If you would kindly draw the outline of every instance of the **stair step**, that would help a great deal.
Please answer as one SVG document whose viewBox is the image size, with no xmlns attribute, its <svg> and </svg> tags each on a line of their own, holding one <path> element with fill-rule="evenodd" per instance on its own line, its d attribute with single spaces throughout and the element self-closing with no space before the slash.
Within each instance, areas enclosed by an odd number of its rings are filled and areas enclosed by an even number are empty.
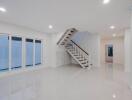
<svg viewBox="0 0 132 100">
<path fill-rule="evenodd" d="M 83 58 L 81 58 L 77 56 L 76 57 L 78 60 L 80 60 L 78 59 L 83 60 Z"/>
<path fill-rule="evenodd" d="M 71 47 L 66 47 L 67 49 L 71 49 Z"/>
<path fill-rule="evenodd" d="M 73 54 L 73 56 L 80 57 L 79 55 L 75 54 Z"/>
<path fill-rule="evenodd" d="M 67 39 L 64 39 L 64 41 L 67 41 Z"/>
<path fill-rule="evenodd" d="M 88 63 L 88 61 L 86 60 L 80 60 L 82 61 L 78 60 L 82 63 Z"/>
<path fill-rule="evenodd" d="M 89 65 L 85 66 L 86 68 L 90 66 L 87 66 Z"/>
<path fill-rule="evenodd" d="M 87 60 L 82 57 L 77 57 L 78 60 L 86 61 Z"/>
<path fill-rule="evenodd" d="M 62 42 L 61 45 L 64 45 L 66 43 Z"/>
<path fill-rule="evenodd" d="M 71 46 L 67 46 L 65 47 L 72 48 L 72 46 Z"/>
<path fill-rule="evenodd" d="M 76 58 L 80 59 L 78 58 L 83 58 L 84 60 L 84 57 L 81 57 L 80 56 L 76 57 Z"/>
<path fill-rule="evenodd" d="M 72 50 L 71 47 L 67 47 L 67 49 L 71 51 Z"/>
<path fill-rule="evenodd" d="M 79 59 L 79 61 L 87 61 L 87 59 Z"/>
<path fill-rule="evenodd" d="M 69 50 L 73 55 L 76 54 L 72 51 L 74 50 Z"/>
<path fill-rule="evenodd" d="M 78 55 L 73 55 L 76 56 L 80 56 Z"/>
<path fill-rule="evenodd" d="M 76 54 L 73 50 L 69 50 L 73 53 L 71 54 Z"/>
<path fill-rule="evenodd" d="M 81 61 L 85 61 L 83 60 L 78 60 Z"/>
<path fill-rule="evenodd" d="M 84 63 L 80 63 L 83 64 L 88 64 L 86 62 Z"/>
</svg>

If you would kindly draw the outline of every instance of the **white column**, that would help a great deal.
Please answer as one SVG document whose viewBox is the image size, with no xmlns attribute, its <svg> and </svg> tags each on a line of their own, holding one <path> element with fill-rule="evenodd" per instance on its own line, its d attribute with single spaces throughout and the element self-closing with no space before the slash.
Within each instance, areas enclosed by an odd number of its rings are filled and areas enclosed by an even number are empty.
<svg viewBox="0 0 132 100">
<path fill-rule="evenodd" d="M 126 29 L 125 36 L 125 71 L 129 73 L 129 76 L 128 81 L 129 85 L 131 88 L 132 90 L 132 16 L 131 17 L 131 29 L 127 30 Z M 131 14 L 132 15 L 132 12 Z"/>
<path fill-rule="evenodd" d="M 130 49 L 131 40 L 130 33 L 131 35 L 131 30 L 129 29 L 130 30 L 126 30 L 125 33 L 124 45 L 125 47 L 125 70 L 126 72 L 130 72 L 130 68 L 131 64 L 130 65 L 131 61 L 131 57 L 130 59 L 131 55 L 130 57 L 131 47 Z"/>
<path fill-rule="evenodd" d="M 129 58 L 130 62 L 130 73 L 131 71 L 130 75 L 130 79 L 131 88 L 132 90 L 132 10 L 131 13 L 131 26 L 130 39 L 130 60 Z"/>
</svg>

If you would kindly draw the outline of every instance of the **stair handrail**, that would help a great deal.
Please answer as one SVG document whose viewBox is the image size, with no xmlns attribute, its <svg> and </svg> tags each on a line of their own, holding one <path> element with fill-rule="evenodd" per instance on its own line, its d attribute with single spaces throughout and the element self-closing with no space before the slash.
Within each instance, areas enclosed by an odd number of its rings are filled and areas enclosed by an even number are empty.
<svg viewBox="0 0 132 100">
<path fill-rule="evenodd" d="M 78 47 L 80 48 L 78 49 L 80 49 L 87 55 L 89 55 L 86 51 L 75 42 L 72 40 L 70 41 L 73 43 Z"/>
</svg>

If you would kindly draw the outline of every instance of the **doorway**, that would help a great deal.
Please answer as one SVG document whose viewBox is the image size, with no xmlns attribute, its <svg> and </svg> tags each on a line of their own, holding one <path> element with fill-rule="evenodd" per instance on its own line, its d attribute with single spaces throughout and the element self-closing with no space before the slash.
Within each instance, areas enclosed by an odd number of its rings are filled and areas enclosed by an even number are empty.
<svg viewBox="0 0 132 100">
<path fill-rule="evenodd" d="M 105 46 L 105 59 L 106 63 L 113 63 L 113 45 L 112 44 L 108 44 L 106 45 Z"/>
</svg>

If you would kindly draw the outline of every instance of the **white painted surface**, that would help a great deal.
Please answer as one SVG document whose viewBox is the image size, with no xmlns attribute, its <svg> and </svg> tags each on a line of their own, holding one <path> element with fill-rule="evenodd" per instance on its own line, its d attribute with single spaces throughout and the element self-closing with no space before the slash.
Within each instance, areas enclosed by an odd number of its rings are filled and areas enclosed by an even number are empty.
<svg viewBox="0 0 132 100">
<path fill-rule="evenodd" d="M 116 30 L 113 31 L 116 32 L 123 29 L 127 27 L 129 27 L 129 23 L 130 17 L 129 8 L 132 4 L 132 0 L 111 0 L 110 4 L 106 5 L 102 5 L 102 0 L 1 0 L 0 2 L 1 6 L 3 6 L 7 9 L 7 13 L 0 13 L 0 20 L 21 25 L 45 32 L 60 32 L 64 31 L 68 28 L 75 27 L 82 31 L 84 30 L 88 30 L 88 31 L 93 33 L 97 32 L 102 33 L 114 33 L 108 28 L 112 25 L 116 26 Z M 53 25 L 53 29 L 49 29 L 48 25 Z"/>
<path fill-rule="evenodd" d="M 112 65 L 108 64 L 110 65 L 104 65 L 100 68 L 96 68 L 92 67 L 92 69 L 88 70 L 80 68 L 79 66 L 73 65 L 65 66 L 54 68 L 46 68 L 39 70 L 27 72 L 15 75 L 10 76 L 12 77 L 0 78 L 0 90 L 1 88 L 0 95 L 0 100 L 89 100 L 87 99 L 94 100 L 113 100 L 113 95 L 116 95 L 116 100 L 132 100 L 132 94 L 129 88 L 128 89 L 127 78 L 127 73 L 124 72 L 123 67 L 123 66 L 116 65 Z"/>
<path fill-rule="evenodd" d="M 52 67 L 58 67 L 63 65 L 70 64 L 71 63 L 71 59 L 70 55 L 66 52 L 65 48 L 62 47 L 57 45 L 57 43 L 61 37 L 64 33 L 56 33 L 58 34 L 54 33 L 56 34 L 51 34 L 51 42 L 52 40 L 51 44 L 52 44 L 51 48 L 51 52 L 50 56 L 51 58 L 51 62 L 50 62 L 52 65 Z"/>
<path fill-rule="evenodd" d="M 18 26 L 6 23 L 0 22 L 0 34 L 2 33 L 6 33 L 10 35 L 20 36 L 24 38 L 41 39 L 44 44 L 44 47 L 42 52 L 43 60 L 43 66 L 37 66 L 33 68 L 24 68 L 16 70 L 15 70 L 8 72 L 0 72 L 0 87 L 2 90 L 0 92 L 0 100 L 34 100 L 35 97 L 36 99 L 36 94 L 38 93 L 37 89 L 39 88 L 39 84 L 37 80 L 41 77 L 34 73 L 37 71 L 39 72 L 38 70 L 42 69 L 42 67 L 48 67 L 50 66 L 49 59 L 49 53 L 51 53 L 47 50 L 49 50 L 48 44 L 49 46 L 49 38 L 48 34 L 39 32 L 34 30 Z M 23 64 L 22 64 L 24 67 L 25 60 L 24 56 L 25 52 L 23 50 Z"/>
<path fill-rule="evenodd" d="M 94 100 L 113 100 L 113 96 L 115 93 L 116 97 L 116 100 L 130 100 L 132 99 L 132 95 L 127 83 L 127 74 L 124 72 L 123 67 L 124 66 L 114 65 L 104 65 L 100 68 L 93 68 L 93 66 L 91 70 L 88 70 L 80 68 L 80 66 L 68 65 L 70 66 L 57 67 L 59 68 L 45 70 L 44 72 L 45 74 L 43 80 L 43 85 L 42 92 L 41 92 L 43 96 L 42 95 L 42 100 L 85 100 L 89 100 L 87 99 Z"/>
<path fill-rule="evenodd" d="M 87 32 L 78 32 L 77 35 L 76 33 L 72 39 L 82 48 L 88 53 L 89 53 L 90 59 L 90 63 L 94 65 L 93 66 L 99 67 L 100 65 L 100 36 L 96 34 L 91 34 Z"/>
<path fill-rule="evenodd" d="M 113 45 L 113 63 L 117 64 L 121 64 L 124 65 L 124 59 L 125 61 L 124 54 L 124 37 L 117 37 L 115 38 L 111 38 L 101 39 L 101 63 L 105 63 L 105 45 Z"/>
<path fill-rule="evenodd" d="M 131 43 L 131 36 L 130 38 L 131 31 L 130 30 L 126 30 L 125 33 L 125 42 L 124 40 L 125 48 L 125 70 L 128 72 L 130 72 L 131 66 L 131 55 L 130 57 L 131 49 L 131 45 L 130 47 Z"/>
<path fill-rule="evenodd" d="M 13 75 L 13 74 L 9 76 L 3 77 L 0 78 L 0 89 L 1 87 L 2 91 L 0 91 L 0 100 L 37 100 L 35 99 L 39 100 L 41 100 L 36 98 L 39 98 L 39 89 L 41 88 L 40 85 L 41 75 L 39 73 L 42 71 L 38 70 L 33 70 L 35 71 L 30 71 L 19 73 Z"/>
<path fill-rule="evenodd" d="M 7 34 L 22 36 L 23 38 L 27 38 L 40 39 L 43 41 L 43 50 L 42 55 L 43 53 L 42 57 L 43 55 L 43 61 L 42 61 L 45 67 L 55 67 L 56 64 L 56 67 L 59 66 L 63 65 L 68 64 L 71 62 L 70 56 L 67 54 L 63 48 L 58 47 L 56 43 L 57 43 L 57 42 L 60 38 L 63 33 L 58 34 L 54 33 L 56 34 L 51 34 L 39 32 L 35 30 L 26 28 L 24 27 L 14 25 L 6 23 L 0 22 L 0 33 L 9 33 Z"/>
<path fill-rule="evenodd" d="M 68 57 L 68 56 L 64 50 L 56 47 L 56 42 L 53 43 L 52 38 L 56 39 L 57 37 L 58 36 L 53 36 L 46 33 L 42 33 L 34 30 L 25 28 L 23 27 L 10 24 L 6 23 L 0 22 L 0 33 L 7 33 L 13 35 L 21 36 L 24 38 L 42 39 L 44 45 L 43 46 L 43 65 L 34 67 L 35 68 L 27 68 L 15 70 L 8 72 L 1 72 L 0 75 L 0 89 L 1 87 L 0 96 L 0 100 L 43 100 L 41 97 L 43 96 L 41 91 L 43 86 L 40 84 L 43 84 L 43 78 L 41 77 L 45 76 L 45 71 L 43 74 L 42 69 L 44 72 L 44 68 L 48 67 L 52 67 L 60 66 L 66 64 L 67 64 L 67 60 L 69 61 L 70 63 L 70 59 L 67 59 Z M 56 60 L 55 65 L 53 66 L 54 63 L 52 63 L 52 57 L 54 57 L 53 60 Z M 59 54 L 57 54 L 56 50 L 58 50 Z M 48 75 L 48 77 L 50 81 L 50 75 Z M 23 66 L 24 64 L 26 62 L 23 62 Z M 47 73 L 50 74 L 50 73 L 51 72 Z M 55 53 L 54 51 L 55 49 Z M 50 82 L 49 83 L 50 85 Z"/>
<path fill-rule="evenodd" d="M 129 78 L 129 84 L 132 90 L 132 17 L 131 18 L 131 29 L 126 31 L 125 34 L 125 70 L 130 73 Z M 132 15 L 132 13 L 130 14 Z"/>
</svg>

